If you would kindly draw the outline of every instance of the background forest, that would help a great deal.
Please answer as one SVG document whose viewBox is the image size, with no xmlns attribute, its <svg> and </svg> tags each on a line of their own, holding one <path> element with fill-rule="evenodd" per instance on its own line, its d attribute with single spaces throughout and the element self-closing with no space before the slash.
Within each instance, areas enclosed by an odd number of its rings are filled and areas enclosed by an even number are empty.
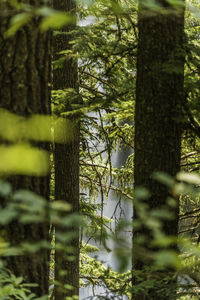
<svg viewBox="0 0 200 300">
<path fill-rule="evenodd" d="M 200 158 L 200 104 L 199 100 L 200 52 L 200 7 L 197 1 L 171 0 L 76 0 L 26 0 L 0 0 L 0 197 L 0 300 L 12 299 L 59 300 L 79 299 L 130 299 L 134 300 L 169 299 L 199 299 L 200 271 L 200 233 L 199 228 Z M 121 155 L 120 161 L 116 161 L 116 155 Z M 115 269 L 111 263 L 111 257 L 114 261 Z"/>
</svg>

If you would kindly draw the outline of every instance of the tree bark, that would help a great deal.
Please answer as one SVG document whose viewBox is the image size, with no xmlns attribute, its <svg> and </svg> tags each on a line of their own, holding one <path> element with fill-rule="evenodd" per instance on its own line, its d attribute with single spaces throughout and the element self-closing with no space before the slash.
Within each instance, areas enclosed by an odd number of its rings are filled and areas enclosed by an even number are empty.
<svg viewBox="0 0 200 300">
<path fill-rule="evenodd" d="M 49 87 L 50 79 L 51 60 L 50 49 L 50 37 L 49 33 L 45 33 L 41 34 L 38 28 L 38 23 L 36 19 L 31 21 L 11 38 L 5 39 L 4 34 L 9 27 L 10 16 L 8 16 L 10 11 L 9 6 L 5 0 L 0 6 L 1 11 L 0 22 L 0 107 L 22 116 L 29 116 L 33 114 L 50 114 L 50 91 Z M 13 256 L 7 259 L 7 267 L 18 276 L 23 276 L 25 282 L 32 283 L 38 283 L 37 287 L 31 289 L 38 296 L 48 294 L 49 270 L 48 262 L 49 262 L 49 250 L 41 250 L 39 253 L 29 254 L 21 256 Z M 41 240 L 49 240 L 49 224 L 36 224 L 24 225 L 17 222 L 13 222 L 6 227 L 6 234 L 9 241 L 12 246 L 16 246 L 23 242 L 28 242 L 32 244 Z M 42 177 L 22 176 L 20 175 L 7 178 L 11 183 L 14 191 L 21 189 L 29 190 L 44 197 L 48 202 L 49 198 L 49 176 Z M 49 150 L 49 146 L 46 142 L 35 145 L 42 149 Z M 29 1 L 32 6 L 40 6 L 42 1 Z M 2 198 L 0 202 L 5 202 Z"/>
<path fill-rule="evenodd" d="M 166 200 L 169 195 L 168 188 L 152 178 L 152 174 L 157 171 L 161 171 L 173 176 L 180 170 L 181 138 L 182 126 L 181 122 L 184 97 L 183 85 L 184 79 L 184 1 L 182 1 L 182 7 L 176 9 L 169 5 L 164 1 L 158 1 L 164 11 L 153 11 L 143 6 L 144 2 L 139 1 L 138 24 L 139 35 L 138 42 L 137 69 L 136 94 L 135 121 L 135 150 L 134 183 L 136 188 L 141 186 L 145 187 L 150 191 L 151 195 L 147 202 L 150 210 L 165 207 Z M 152 261 L 144 258 L 136 249 L 137 240 L 142 234 L 146 236 L 146 241 L 144 244 L 144 249 L 149 250 L 159 251 L 159 249 L 150 249 L 149 246 L 152 238 L 150 232 L 144 227 L 139 230 L 133 230 L 133 270 L 143 270 L 145 266 L 151 266 Z M 174 219 L 170 221 L 165 221 L 163 225 L 163 230 L 166 235 L 177 235 L 178 229 L 178 202 L 177 206 L 174 210 Z M 160 299 L 171 299 L 166 294 L 162 296 L 159 292 L 159 290 L 142 292 L 137 295 L 133 295 L 133 299 Z M 133 287 L 139 282 L 133 278 Z M 134 218 L 137 218 L 137 212 L 134 211 Z"/>
<path fill-rule="evenodd" d="M 80 135 L 79 123 L 76 117 L 71 117 L 70 121 L 73 128 L 73 136 L 68 143 L 64 142 L 55 144 L 55 199 L 65 201 L 70 204 L 72 208 L 72 212 L 79 212 L 79 133 Z M 65 245 L 66 249 L 72 246 L 74 251 L 70 254 L 74 256 L 74 261 L 69 261 L 67 251 L 56 249 L 55 258 L 55 280 L 60 284 L 55 286 L 55 300 L 61 300 L 68 296 L 79 295 L 79 236 L 78 229 L 72 226 L 67 230 L 76 232 L 76 237 L 69 243 Z M 77 81 L 78 77 L 77 68 L 77 62 L 67 56 L 62 67 L 54 70 L 53 79 L 53 86 L 54 90 L 71 88 L 77 91 Z M 73 40 L 73 35 L 72 31 L 76 26 L 72 24 L 64 28 L 54 36 L 54 60 L 59 57 L 58 53 L 63 50 L 70 50 L 72 46 L 69 42 Z M 76 4 L 74 0 L 54 0 L 54 8 L 60 10 L 70 13 L 75 16 L 76 10 Z M 72 99 L 65 99 L 64 107 L 64 111 L 71 111 L 72 109 L 70 101 Z M 66 231 L 66 228 L 56 227 L 56 232 L 61 231 Z M 64 285 L 71 285 L 73 289 L 64 289 Z M 59 243 L 56 237 L 56 245 Z"/>
</svg>

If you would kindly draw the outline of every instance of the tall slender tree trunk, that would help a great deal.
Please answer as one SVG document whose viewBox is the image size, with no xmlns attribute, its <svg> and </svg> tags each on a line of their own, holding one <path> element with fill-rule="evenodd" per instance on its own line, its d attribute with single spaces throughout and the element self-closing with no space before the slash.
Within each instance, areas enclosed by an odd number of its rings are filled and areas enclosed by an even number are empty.
<svg viewBox="0 0 200 300">
<path fill-rule="evenodd" d="M 136 97 L 135 120 L 135 156 L 134 183 L 136 188 L 141 186 L 145 187 L 150 191 L 151 195 L 147 202 L 150 210 L 164 206 L 169 195 L 168 188 L 152 178 L 152 174 L 157 171 L 161 171 L 173 176 L 180 170 L 181 138 L 182 127 L 181 123 L 182 113 L 182 106 L 184 99 L 183 85 L 184 77 L 184 0 L 180 2 L 180 7 L 176 9 L 162 0 L 157 4 L 161 5 L 165 12 L 157 11 L 153 11 L 143 5 L 145 1 L 139 1 L 138 24 L 139 35 L 138 44 L 137 67 Z M 149 247 L 151 240 L 151 233 L 144 227 L 138 231 L 133 229 L 133 269 L 138 270 L 143 270 L 145 266 L 151 266 L 152 261 L 144 258 L 135 246 L 141 234 L 146 234 L 146 241 L 143 246 L 145 250 L 158 251 Z M 177 206 L 174 210 L 174 219 L 170 221 L 165 221 L 163 225 L 163 230 L 166 235 L 177 235 L 178 229 L 178 202 Z M 159 290 L 147 290 L 132 296 L 134 300 L 139 299 L 172 299 L 167 294 L 162 295 Z M 139 283 L 133 276 L 133 287 Z M 134 218 L 137 218 L 137 210 L 134 214 Z"/>
<path fill-rule="evenodd" d="M 73 116 L 70 120 L 73 130 L 73 136 L 68 143 L 64 142 L 55 144 L 55 199 L 65 201 L 70 204 L 72 208 L 72 212 L 79 212 L 79 131 L 79 123 Z M 55 300 L 62 300 L 67 296 L 79 295 L 79 238 L 78 229 L 72 227 L 68 229 L 76 232 L 76 237 L 71 241 L 70 245 L 66 243 L 66 250 L 60 250 L 56 249 L 55 258 L 55 280 L 60 283 L 60 284 L 55 287 Z M 71 59 L 66 57 L 62 67 L 54 70 L 53 79 L 53 86 L 54 90 L 72 88 L 77 90 L 77 62 Z M 54 60 L 59 57 L 58 53 L 63 50 L 68 50 L 72 47 L 70 43 L 73 39 L 73 33 L 71 32 L 75 27 L 75 25 L 69 25 L 64 28 L 54 36 Z M 60 10 L 76 15 L 76 5 L 75 0 L 54 0 L 54 8 Z M 67 247 L 73 246 L 73 252 L 74 260 L 70 262 L 68 258 Z M 64 111 L 70 111 L 72 108 L 70 103 L 71 99 L 65 99 Z M 64 289 L 64 285 L 71 285 L 73 289 Z M 56 232 L 61 231 L 66 229 L 57 226 Z M 57 244 L 57 237 L 56 239 L 56 246 Z"/>
<path fill-rule="evenodd" d="M 45 33 L 41 34 L 38 28 L 36 20 L 31 21 L 11 38 L 5 39 L 4 34 L 9 26 L 9 13 L 11 12 L 7 0 L 0 3 L 0 107 L 22 116 L 29 116 L 33 114 L 50 114 L 50 92 L 49 88 L 51 59 L 50 52 L 50 38 L 49 33 Z M 25 255 L 23 256 L 13 256 L 7 259 L 7 267 L 13 271 L 15 275 L 24 277 L 25 282 L 36 283 L 39 285 L 32 289 L 39 297 L 48 293 L 49 271 L 48 263 L 49 259 L 49 250 L 42 250 L 38 253 Z M 7 237 L 12 246 L 18 245 L 22 242 L 29 242 L 32 244 L 41 240 L 49 240 L 49 228 L 48 224 L 39 224 L 23 225 L 16 222 L 14 222 L 6 227 Z M 49 177 L 15 176 L 10 176 L 7 180 L 11 182 L 14 190 L 23 189 L 29 190 L 49 199 Z M 49 150 L 49 146 L 45 143 L 40 143 L 39 148 Z M 34 0 L 28 2 L 32 5 L 39 5 L 43 2 Z M 2 203 L 5 200 L 1 199 Z"/>
</svg>

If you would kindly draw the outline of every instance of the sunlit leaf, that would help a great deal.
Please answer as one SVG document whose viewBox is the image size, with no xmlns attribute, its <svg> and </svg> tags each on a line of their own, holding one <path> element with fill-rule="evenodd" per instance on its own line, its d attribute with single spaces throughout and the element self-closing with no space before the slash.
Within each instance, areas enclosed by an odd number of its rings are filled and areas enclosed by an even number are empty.
<svg viewBox="0 0 200 300">
<path fill-rule="evenodd" d="M 47 17 L 56 13 L 56 10 L 53 9 L 47 6 L 43 6 L 37 10 L 37 13 L 42 16 Z"/>
<path fill-rule="evenodd" d="M 192 184 L 200 184 L 200 176 L 198 174 L 194 173 L 191 173 L 181 172 L 179 173 L 178 173 L 176 177 L 178 180 L 186 182 Z"/>
<path fill-rule="evenodd" d="M 33 115 L 28 118 L 23 117 L 12 113 L 4 109 L 0 109 L 0 135 L 4 141 L 18 142 L 23 140 L 46 141 L 50 142 L 54 141 L 60 143 L 70 142 L 74 137 L 76 130 L 76 124 L 66 118 L 60 117 L 62 118 L 47 116 L 49 115 Z"/>
<path fill-rule="evenodd" d="M 57 141 L 60 143 L 68 143 L 77 138 L 76 134 L 77 130 L 77 124 L 74 122 L 73 122 L 66 118 L 56 118 L 54 124 L 54 133 L 55 141 Z"/>
<path fill-rule="evenodd" d="M 5 33 L 5 38 L 8 38 L 12 36 L 20 29 L 25 25 L 32 19 L 32 15 L 29 13 L 25 12 L 15 15 L 11 20 L 10 26 L 9 28 Z"/>
<path fill-rule="evenodd" d="M 30 117 L 25 123 L 27 129 L 25 134 L 27 138 L 38 141 L 49 141 L 49 142 L 53 140 L 53 135 L 51 131 L 52 123 L 52 119 L 50 116 L 40 115 L 34 115 Z"/>
<path fill-rule="evenodd" d="M 71 209 L 71 205 L 63 201 L 55 200 L 57 201 L 53 201 L 51 204 L 52 209 L 60 211 L 70 211 Z"/>
<path fill-rule="evenodd" d="M 62 12 L 56 12 L 51 15 L 43 19 L 40 25 L 40 29 L 43 31 L 45 31 L 51 28 L 60 28 L 66 25 L 74 23 L 75 18 L 72 16 L 66 13 Z"/>
<path fill-rule="evenodd" d="M 0 173 L 5 174 L 22 174 L 38 176 L 42 176 L 47 174 L 49 170 L 49 156 L 47 152 L 43 150 L 39 150 L 38 148 L 30 146 L 26 144 L 19 144 L 11 146 L 6 146 L 4 145 L 0 146 Z"/>
</svg>

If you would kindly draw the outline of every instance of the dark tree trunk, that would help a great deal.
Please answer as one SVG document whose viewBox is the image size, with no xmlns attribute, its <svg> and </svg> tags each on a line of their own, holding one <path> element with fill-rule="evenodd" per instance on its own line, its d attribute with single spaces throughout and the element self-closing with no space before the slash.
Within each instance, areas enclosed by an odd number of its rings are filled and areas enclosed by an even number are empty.
<svg viewBox="0 0 200 300">
<path fill-rule="evenodd" d="M 136 97 L 135 120 L 135 156 L 134 183 L 136 188 L 140 186 L 146 187 L 150 191 L 151 195 L 147 203 L 149 206 L 150 210 L 164 206 L 169 195 L 167 187 L 152 179 L 152 174 L 157 171 L 161 171 L 173 176 L 180 170 L 181 138 L 182 127 L 181 123 L 182 113 L 181 114 L 184 97 L 183 87 L 184 75 L 184 1 L 182 1 L 182 7 L 176 10 L 162 1 L 158 2 L 166 8 L 164 13 L 152 11 L 142 6 L 143 1 L 139 4 L 138 23 L 139 36 L 138 43 L 137 70 Z M 141 234 L 146 234 L 146 241 L 143 247 L 147 250 L 159 251 L 158 250 L 148 248 L 151 241 L 151 235 L 147 229 L 143 228 L 139 231 L 133 230 L 133 269 L 141 270 L 146 266 L 151 266 L 152 261 L 144 258 L 135 246 L 138 238 Z M 177 235 L 178 227 L 178 202 L 174 211 L 174 219 L 163 223 L 163 230 L 166 235 Z M 169 299 L 168 295 L 162 295 L 153 291 L 146 294 L 141 292 L 140 295 L 133 296 L 133 299 L 160 299 Z M 139 283 L 133 278 L 133 286 Z M 134 214 L 134 218 L 137 218 L 137 210 Z"/>
<path fill-rule="evenodd" d="M 50 114 L 50 92 L 49 88 L 51 59 L 50 52 L 50 38 L 49 33 L 40 34 L 38 28 L 36 19 L 32 21 L 11 38 L 5 39 L 4 34 L 9 26 L 9 8 L 5 0 L 0 6 L 0 102 L 0 107 L 22 116 L 29 116 L 33 114 Z M 25 255 L 23 256 L 13 256 L 7 259 L 7 267 L 13 271 L 15 275 L 24 277 L 24 282 L 37 283 L 38 287 L 32 289 L 39 297 L 48 293 L 49 271 L 49 250 L 42 250 L 38 253 Z M 29 242 L 32 244 L 41 240 L 49 240 L 49 224 L 36 224 L 24 225 L 14 222 L 6 227 L 7 237 L 11 245 L 15 246 L 23 242 Z M 49 197 L 49 177 L 41 177 L 23 176 L 12 176 L 6 180 L 12 182 L 13 190 L 26 189 L 43 196 L 48 202 Z M 39 148 L 49 150 L 49 146 L 45 143 L 40 143 Z M 29 1 L 33 5 L 40 6 L 40 1 Z"/>
<path fill-rule="evenodd" d="M 55 199 L 65 201 L 71 204 L 72 212 L 79 212 L 79 131 L 79 123 L 74 117 L 69 119 L 73 127 L 73 137 L 69 142 L 57 143 L 55 145 Z M 60 283 L 60 284 L 55 287 L 55 300 L 61 300 L 68 296 L 79 295 L 79 238 L 78 229 L 72 226 L 68 229 L 76 233 L 76 237 L 70 243 L 66 244 L 66 251 L 60 251 L 56 248 L 55 261 L 55 280 Z M 53 79 L 53 84 L 54 90 L 71 88 L 77 91 L 77 62 L 67 57 L 63 64 L 63 67 L 54 70 Z M 55 35 L 54 40 L 54 60 L 59 57 L 58 53 L 63 50 L 68 50 L 72 47 L 70 43 L 73 39 L 73 33 L 71 32 L 75 27 L 75 25 L 68 25 Z M 74 16 L 76 12 L 76 4 L 74 0 L 54 0 L 54 8 L 71 13 Z M 73 246 L 73 252 L 70 254 L 74 256 L 74 261 L 69 261 L 68 256 L 67 249 L 69 246 Z M 63 111 L 70 111 L 72 108 L 70 103 L 71 99 L 65 99 L 65 107 Z M 72 286 L 74 288 L 67 290 L 62 288 L 67 284 Z M 66 231 L 66 228 L 56 227 L 56 232 L 61 231 Z M 56 246 L 57 244 L 57 237 L 56 239 Z"/>
</svg>

